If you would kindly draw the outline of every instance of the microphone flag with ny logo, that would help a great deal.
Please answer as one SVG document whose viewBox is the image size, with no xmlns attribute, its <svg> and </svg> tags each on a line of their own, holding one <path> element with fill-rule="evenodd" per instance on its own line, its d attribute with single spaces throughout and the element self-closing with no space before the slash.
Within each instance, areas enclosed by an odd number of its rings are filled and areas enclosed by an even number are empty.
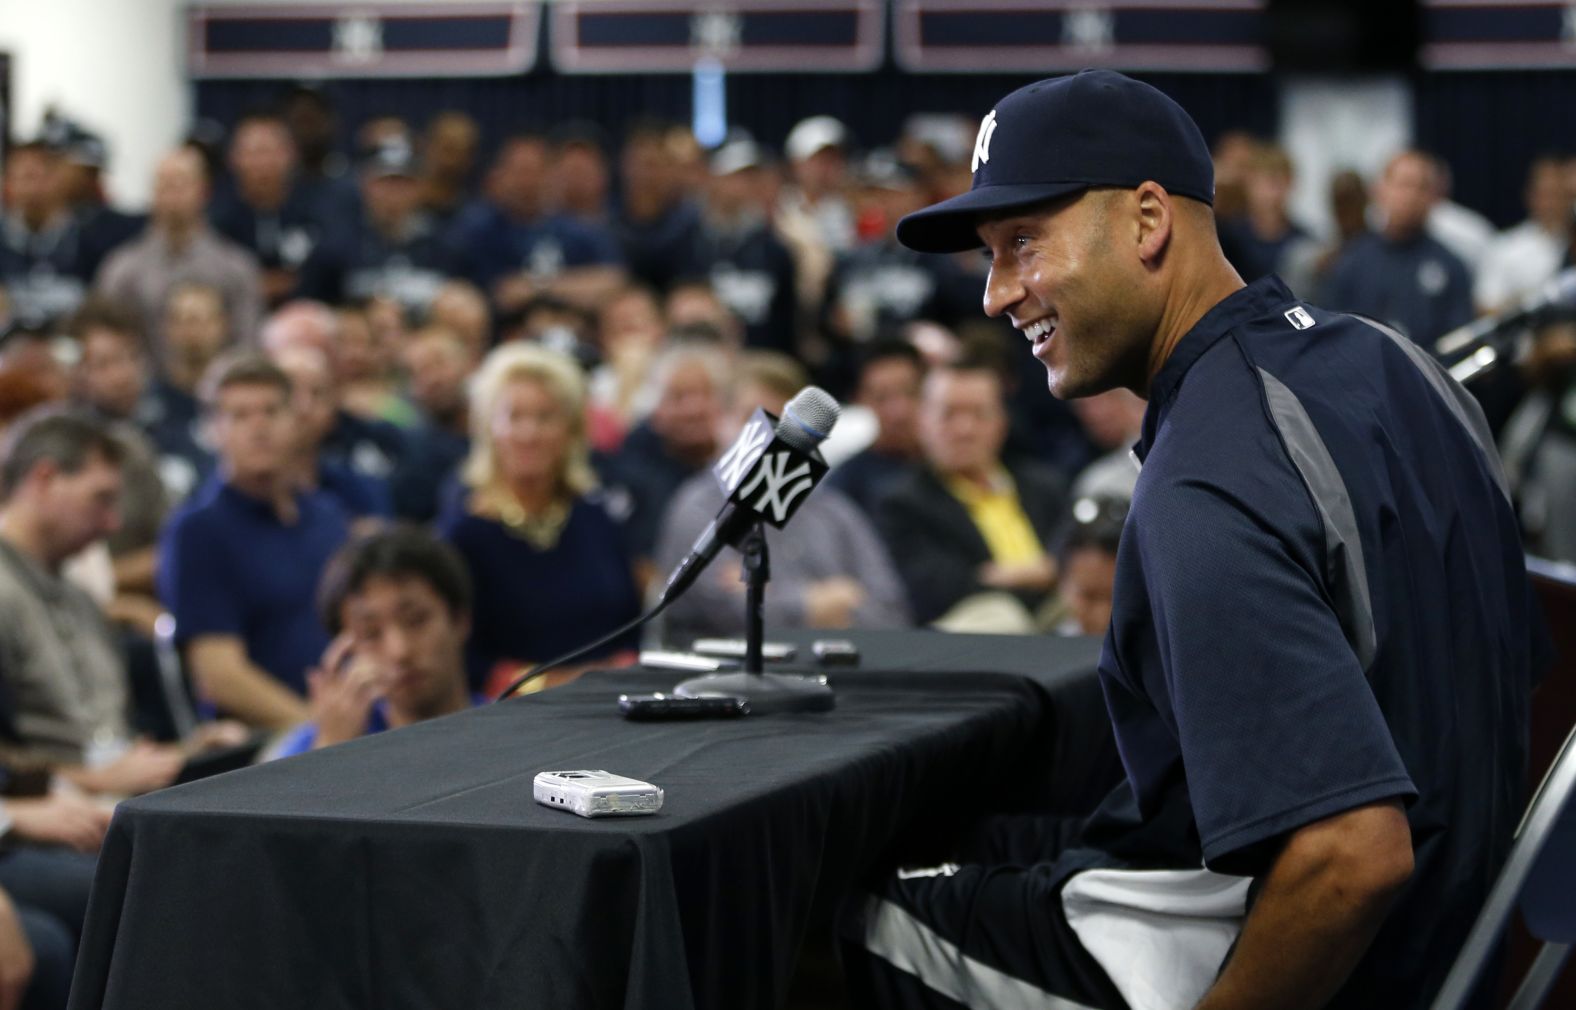
<svg viewBox="0 0 1576 1010">
<path fill-rule="evenodd" d="M 732 445 L 713 467 L 714 474 L 731 503 L 750 511 L 780 529 L 829 470 L 828 465 L 818 451 L 806 452 L 789 444 L 776 435 L 778 420 L 763 409 L 757 409 Z"/>
</svg>

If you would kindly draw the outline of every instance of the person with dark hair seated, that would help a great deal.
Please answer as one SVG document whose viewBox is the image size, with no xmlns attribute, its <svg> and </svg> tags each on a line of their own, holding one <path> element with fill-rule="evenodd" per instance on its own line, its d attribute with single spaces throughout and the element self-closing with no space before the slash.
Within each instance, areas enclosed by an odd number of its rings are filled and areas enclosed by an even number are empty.
<svg viewBox="0 0 1576 1010">
<path fill-rule="evenodd" d="M 334 637 L 318 667 L 308 673 L 311 720 L 288 733 L 271 753 L 283 757 L 457 712 L 480 700 L 468 693 L 464 657 L 472 607 L 471 586 L 465 564 L 452 547 L 414 527 L 397 525 L 352 541 L 329 562 L 319 589 L 319 609 L 323 624 Z"/>
<path fill-rule="evenodd" d="M 491 694 L 514 678 L 520 668 L 550 660 L 609 634 L 637 616 L 640 601 L 629 557 L 620 533 L 596 496 L 585 432 L 585 379 L 570 358 L 539 346 L 518 343 L 501 346 L 488 357 L 474 381 L 472 404 L 472 448 L 460 475 L 468 493 L 462 505 L 450 508 L 439 520 L 440 534 L 458 549 L 471 574 L 476 594 L 468 658 L 471 688 Z M 631 632 L 610 643 L 596 661 L 636 648 L 637 637 Z M 561 670 L 555 677 L 570 677 L 574 670 Z"/>
<path fill-rule="evenodd" d="M 1056 631 L 1065 635 L 1103 635 L 1110 624 L 1118 548 L 1130 501 L 1123 497 L 1078 497 L 1069 511 L 1069 522 L 1058 549 L 1058 608 L 1062 615 Z"/>
<path fill-rule="evenodd" d="M 1036 625 L 1035 613 L 1056 586 L 1056 565 L 1048 550 L 1062 515 L 1066 496 L 1065 483 L 1055 471 L 1029 463 L 1006 463 L 1001 454 L 1008 430 L 1002 379 L 996 370 L 979 362 L 967 361 L 934 369 L 924 382 L 919 427 L 927 461 L 878 505 L 879 526 L 906 583 L 916 620 L 959 631 L 1031 631 Z"/>
<path fill-rule="evenodd" d="M 855 403 L 874 413 L 878 427 L 874 442 L 832 470 L 827 479 L 827 486 L 839 489 L 873 519 L 881 499 L 924 459 L 919 439 L 917 422 L 920 392 L 925 373 L 925 361 L 915 346 L 904 340 L 890 339 L 873 342 L 863 355 L 856 386 Z"/>
</svg>

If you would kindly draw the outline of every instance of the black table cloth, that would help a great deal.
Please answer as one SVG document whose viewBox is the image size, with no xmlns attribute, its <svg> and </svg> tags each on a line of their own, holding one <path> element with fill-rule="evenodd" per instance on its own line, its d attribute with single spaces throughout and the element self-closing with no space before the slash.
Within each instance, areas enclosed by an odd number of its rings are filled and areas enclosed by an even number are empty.
<svg viewBox="0 0 1576 1010">
<path fill-rule="evenodd" d="M 616 694 L 663 689 L 675 675 L 634 670 L 597 672 L 559 689 L 122 803 L 104 846 L 71 1002 L 72 1008 L 613 1008 L 636 1010 L 772 1007 L 781 1003 L 811 914 L 846 893 L 920 817 L 954 809 L 961 819 L 1048 756 L 1047 731 L 1069 697 L 1087 721 L 1092 645 L 1051 639 L 975 641 L 971 663 L 962 662 L 966 639 L 913 632 L 881 642 L 861 635 L 865 668 L 832 674 L 839 701 L 835 712 L 694 723 L 632 723 L 617 718 Z M 531 785 L 537 771 L 597 767 L 664 787 L 665 808 L 655 817 L 587 820 L 534 803 Z"/>
</svg>

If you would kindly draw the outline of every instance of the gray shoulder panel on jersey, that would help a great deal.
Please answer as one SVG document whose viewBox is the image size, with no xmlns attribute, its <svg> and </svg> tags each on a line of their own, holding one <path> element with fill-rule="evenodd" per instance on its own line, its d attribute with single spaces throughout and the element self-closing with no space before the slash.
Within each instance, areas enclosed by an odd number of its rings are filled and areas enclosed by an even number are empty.
<svg viewBox="0 0 1576 1010">
<path fill-rule="evenodd" d="M 1507 500 L 1511 498 L 1500 455 L 1496 448 L 1492 433 L 1480 406 L 1470 393 L 1426 350 L 1394 329 L 1379 322 L 1361 315 L 1349 314 L 1353 318 L 1374 328 L 1387 336 L 1405 353 L 1435 390 L 1450 411 L 1469 433 L 1482 453 L 1487 467 Z"/>
<path fill-rule="evenodd" d="M 1326 553 L 1326 577 L 1341 626 L 1363 669 L 1368 671 L 1376 652 L 1376 634 L 1362 546 L 1350 494 L 1324 442 L 1299 399 L 1285 384 L 1261 367 L 1259 373 L 1273 421 L 1311 495 L 1323 525 Z"/>
</svg>

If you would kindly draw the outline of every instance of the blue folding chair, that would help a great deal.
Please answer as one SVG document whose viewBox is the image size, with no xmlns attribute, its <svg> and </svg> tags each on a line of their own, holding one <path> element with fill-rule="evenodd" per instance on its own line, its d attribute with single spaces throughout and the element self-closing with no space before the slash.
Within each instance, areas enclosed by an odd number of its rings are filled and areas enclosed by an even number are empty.
<svg viewBox="0 0 1576 1010">
<path fill-rule="evenodd" d="M 1529 932 L 1544 944 L 1509 1005 L 1509 1010 L 1530 1010 L 1540 1006 L 1558 978 L 1576 936 L 1576 784 L 1576 729 L 1562 746 L 1518 828 L 1510 854 L 1431 1010 L 1463 1010 L 1487 964 L 1497 951 L 1502 933 L 1518 900 Z"/>
</svg>

